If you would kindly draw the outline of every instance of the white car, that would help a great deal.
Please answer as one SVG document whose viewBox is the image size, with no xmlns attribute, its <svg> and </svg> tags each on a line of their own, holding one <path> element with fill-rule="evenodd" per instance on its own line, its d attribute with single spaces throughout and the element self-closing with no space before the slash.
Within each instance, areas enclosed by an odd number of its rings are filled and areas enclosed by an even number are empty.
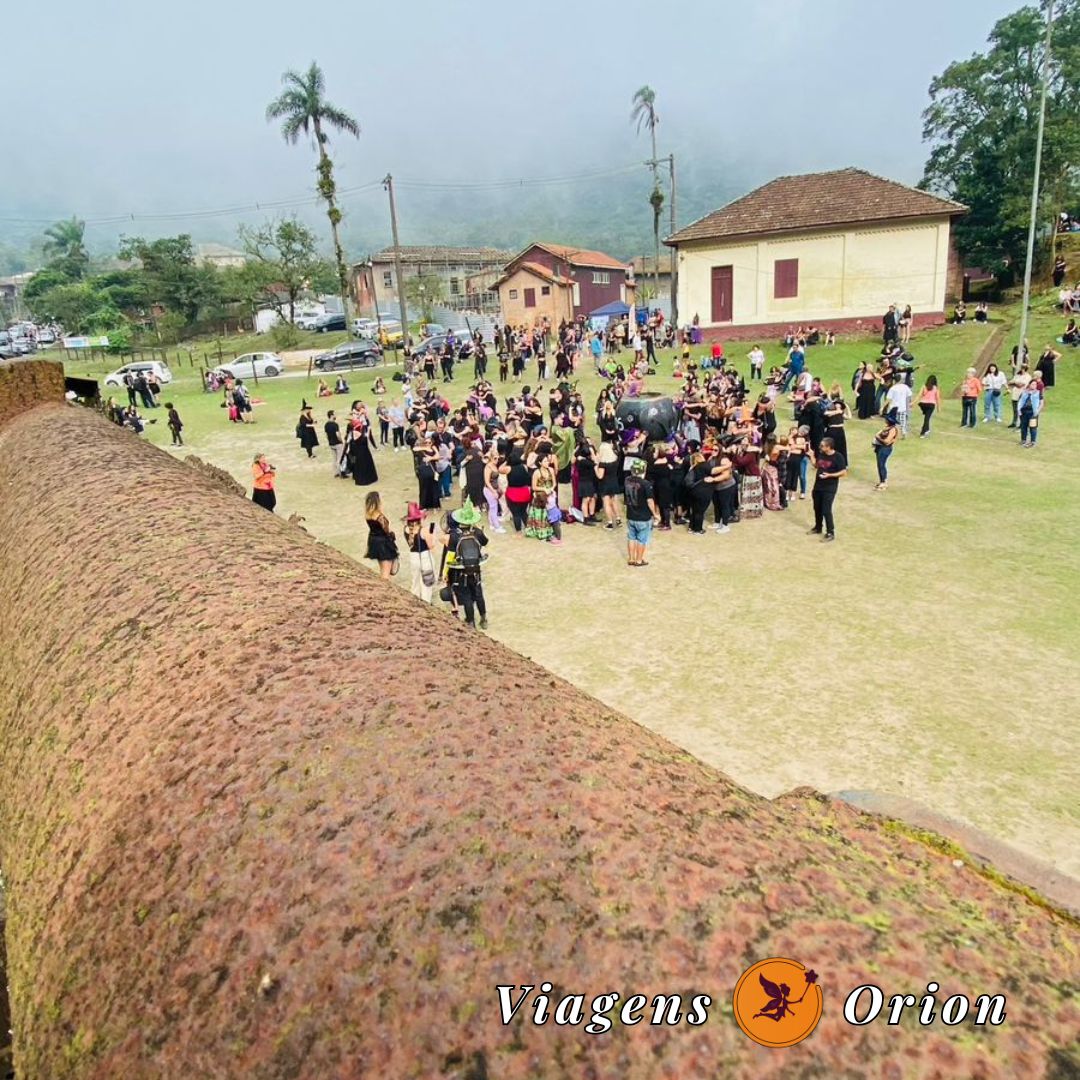
<svg viewBox="0 0 1080 1080">
<path fill-rule="evenodd" d="M 172 382 L 173 376 L 168 364 L 159 361 L 151 362 L 134 362 L 118 369 L 105 377 L 104 382 L 107 387 L 117 388 L 124 385 L 124 375 L 129 374 L 135 376 L 141 373 L 147 375 L 154 374 L 162 385 Z"/>
<path fill-rule="evenodd" d="M 233 378 L 268 377 L 273 377 L 281 374 L 284 369 L 284 361 L 278 354 L 270 352 L 244 354 L 227 363 L 221 365 L 215 369 L 219 374 L 227 374 Z"/>
<path fill-rule="evenodd" d="M 298 315 L 293 322 L 297 329 L 308 331 L 315 329 L 315 325 L 320 317 L 320 313 L 306 313 Z"/>
</svg>

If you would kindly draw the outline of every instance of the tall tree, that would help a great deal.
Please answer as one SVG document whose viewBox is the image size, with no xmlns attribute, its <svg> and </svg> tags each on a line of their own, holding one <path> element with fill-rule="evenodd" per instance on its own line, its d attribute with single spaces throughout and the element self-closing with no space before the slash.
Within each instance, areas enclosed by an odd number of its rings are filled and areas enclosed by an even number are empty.
<svg viewBox="0 0 1080 1080">
<path fill-rule="evenodd" d="M 72 218 L 57 222 L 45 230 L 43 252 L 50 261 L 50 265 L 62 271 L 72 280 L 77 280 L 83 277 L 89 264 L 89 256 L 84 245 L 85 223 L 73 215 Z"/>
<path fill-rule="evenodd" d="M 971 262 L 1008 273 L 1023 265 L 1034 167 L 1035 145 L 1045 44 L 1045 0 L 1042 11 L 1029 5 L 998 21 L 989 35 L 987 51 L 949 65 L 929 86 L 930 104 L 925 111 L 923 137 L 932 147 L 920 185 L 970 206 L 970 212 L 956 224 L 958 250 Z M 1080 0 L 1056 0 L 1040 192 L 1045 237 L 1058 211 L 1080 195 Z"/>
<path fill-rule="evenodd" d="M 633 96 L 632 103 L 631 122 L 636 124 L 636 130 L 639 134 L 643 126 L 647 127 L 651 138 L 653 187 L 649 200 L 653 210 L 654 254 L 654 289 L 659 296 L 659 254 L 660 246 L 659 235 L 661 214 L 664 202 L 664 197 L 659 180 L 656 141 L 656 128 L 659 122 L 655 109 L 655 91 L 646 84 L 638 89 Z"/>
<path fill-rule="evenodd" d="M 434 307 L 446 300 L 445 284 L 442 278 L 434 274 L 419 274 L 405 278 L 404 291 L 407 302 L 414 308 L 419 308 L 424 322 L 430 322 L 433 318 Z"/>
<path fill-rule="evenodd" d="M 326 203 L 333 239 L 340 294 L 344 312 L 348 317 L 348 276 L 339 235 L 339 227 L 342 215 L 337 203 L 332 161 L 327 152 L 329 137 L 327 129 L 333 129 L 359 138 L 360 128 L 356 119 L 326 100 L 324 74 L 314 60 L 305 74 L 287 70 L 281 78 L 285 88 L 279 96 L 267 106 L 266 115 L 268 121 L 281 120 L 282 135 L 289 144 L 295 144 L 302 133 L 313 136 L 318 156 L 318 192 Z"/>
<path fill-rule="evenodd" d="M 220 300 L 220 283 L 217 271 L 213 267 L 197 265 L 191 237 L 185 233 L 177 236 L 148 241 L 140 237 L 122 238 L 119 250 L 120 258 L 130 260 L 137 259 L 141 263 L 146 299 L 151 304 L 160 304 L 182 319 L 185 326 L 195 322 L 201 312 L 216 306 Z"/>
<path fill-rule="evenodd" d="M 334 287 L 336 275 L 329 263 L 319 255 L 315 235 L 293 217 L 276 223 L 268 222 L 256 229 L 241 226 L 239 234 L 248 262 L 235 276 L 253 303 L 268 305 L 289 323 L 294 323 L 296 302 L 306 290 L 328 290 Z"/>
</svg>

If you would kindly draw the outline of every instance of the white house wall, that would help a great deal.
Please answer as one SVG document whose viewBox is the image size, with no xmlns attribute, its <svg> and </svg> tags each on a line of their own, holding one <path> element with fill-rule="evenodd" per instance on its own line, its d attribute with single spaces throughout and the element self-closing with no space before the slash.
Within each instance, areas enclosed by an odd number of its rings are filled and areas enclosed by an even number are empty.
<svg viewBox="0 0 1080 1080">
<path fill-rule="evenodd" d="M 944 311 L 949 257 L 950 222 L 948 218 L 923 222 L 888 224 L 867 228 L 815 232 L 726 245 L 706 243 L 680 245 L 678 290 L 681 321 L 689 322 L 696 313 L 704 326 L 813 322 L 851 318 L 879 317 L 889 303 L 911 304 L 914 314 Z M 733 317 L 730 324 L 712 323 L 711 268 L 726 265 L 733 266 Z M 774 264 L 778 259 L 799 259 L 798 296 L 781 299 L 774 298 Z"/>
</svg>

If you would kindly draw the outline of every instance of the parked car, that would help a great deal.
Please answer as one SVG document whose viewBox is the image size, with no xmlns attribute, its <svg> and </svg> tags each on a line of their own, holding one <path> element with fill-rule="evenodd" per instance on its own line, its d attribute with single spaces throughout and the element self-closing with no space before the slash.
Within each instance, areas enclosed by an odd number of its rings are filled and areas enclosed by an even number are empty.
<svg viewBox="0 0 1080 1080">
<path fill-rule="evenodd" d="M 440 324 L 434 323 L 427 323 L 421 326 L 421 334 L 424 339 L 440 335 L 446 335 L 448 328 Z"/>
<path fill-rule="evenodd" d="M 168 364 L 162 361 L 153 361 L 151 362 L 134 362 L 124 366 L 106 376 L 104 380 L 106 386 L 116 388 L 122 386 L 124 375 L 129 373 L 133 376 L 142 373 L 147 375 L 154 374 L 162 385 L 172 382 L 173 376 Z"/>
<path fill-rule="evenodd" d="M 244 354 L 229 362 L 221 365 L 214 370 L 220 375 L 228 375 L 233 378 L 266 377 L 273 377 L 281 374 L 284 369 L 284 361 L 278 354 L 270 352 Z"/>
<path fill-rule="evenodd" d="M 56 337 L 52 330 L 48 328 L 40 328 L 37 333 L 37 341 L 39 346 L 46 345 L 51 345 L 55 343 Z"/>
<path fill-rule="evenodd" d="M 455 356 L 460 360 L 467 359 L 472 356 L 473 350 L 472 340 L 467 330 L 453 331 L 455 343 Z M 419 356 L 431 351 L 441 354 L 445 346 L 449 333 L 445 333 L 424 339 L 414 350 L 414 355 Z"/>
<path fill-rule="evenodd" d="M 346 330 L 346 321 L 344 313 L 327 313 L 320 316 L 316 319 L 312 328 L 316 332 L 321 333 L 336 330 Z"/>
<path fill-rule="evenodd" d="M 294 324 L 298 329 L 307 331 L 314 330 L 319 320 L 322 316 L 317 313 L 309 313 L 298 314 L 294 320 Z"/>
<path fill-rule="evenodd" d="M 382 355 L 380 347 L 371 339 L 362 339 L 341 344 L 334 349 L 315 355 L 313 365 L 320 371 L 332 371 L 340 369 L 374 367 L 380 362 Z"/>
<path fill-rule="evenodd" d="M 403 328 L 399 320 L 383 320 L 379 333 L 381 342 L 384 346 L 402 343 L 404 336 Z"/>
</svg>

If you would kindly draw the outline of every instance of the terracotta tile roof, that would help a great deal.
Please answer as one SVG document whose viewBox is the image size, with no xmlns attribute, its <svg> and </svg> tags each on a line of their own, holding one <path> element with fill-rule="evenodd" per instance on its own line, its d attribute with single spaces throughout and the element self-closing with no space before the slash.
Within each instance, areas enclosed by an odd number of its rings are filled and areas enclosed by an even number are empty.
<svg viewBox="0 0 1080 1080">
<path fill-rule="evenodd" d="M 488 247 L 412 246 L 403 245 L 400 249 L 402 262 L 407 265 L 430 263 L 485 263 L 502 265 L 515 255 L 513 251 Z M 371 256 L 373 262 L 392 262 L 394 258 L 394 247 L 387 247 Z"/>
<path fill-rule="evenodd" d="M 559 277 L 542 265 L 527 261 L 519 263 L 512 263 L 508 269 L 490 287 L 495 288 L 517 272 L 524 270 L 548 282 L 562 286 L 568 286 L 569 279 Z"/>
<path fill-rule="evenodd" d="M 625 270 L 628 264 L 603 253 L 591 250 L 543 242 L 537 242 L 532 244 L 517 256 L 518 259 L 533 247 L 538 247 L 550 253 L 559 259 L 567 261 L 574 266 L 595 267 Z"/>
<path fill-rule="evenodd" d="M 967 210 L 965 206 L 855 168 L 827 172 L 780 177 L 696 221 L 666 239 L 667 244 L 761 233 L 774 233 L 893 219 L 960 214 Z"/>
</svg>

